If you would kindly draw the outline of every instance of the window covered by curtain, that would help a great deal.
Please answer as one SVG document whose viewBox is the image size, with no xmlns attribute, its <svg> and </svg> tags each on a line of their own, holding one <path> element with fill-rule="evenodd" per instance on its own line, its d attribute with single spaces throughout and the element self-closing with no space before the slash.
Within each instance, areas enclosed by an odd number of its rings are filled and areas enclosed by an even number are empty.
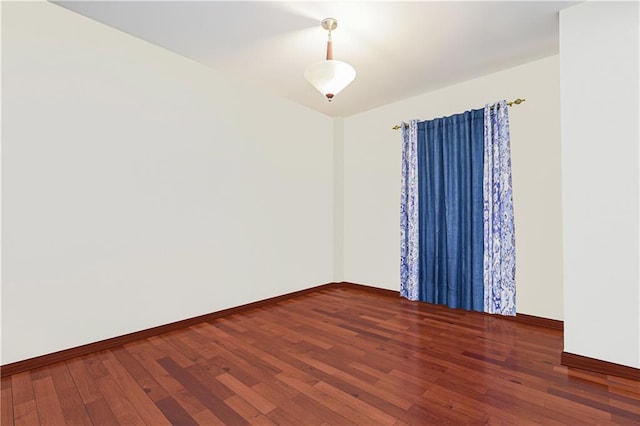
<svg viewBox="0 0 640 426">
<path fill-rule="evenodd" d="M 515 258 L 508 116 L 507 104 L 503 101 L 491 107 L 422 122 L 412 121 L 403 127 L 403 159 L 401 221 L 401 295 L 411 300 L 417 300 L 460 308 L 515 316 Z"/>
</svg>

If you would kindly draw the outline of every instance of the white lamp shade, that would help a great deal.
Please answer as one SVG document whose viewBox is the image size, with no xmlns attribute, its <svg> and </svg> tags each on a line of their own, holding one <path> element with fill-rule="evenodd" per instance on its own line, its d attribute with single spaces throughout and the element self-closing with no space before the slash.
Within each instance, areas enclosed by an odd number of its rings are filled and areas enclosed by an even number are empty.
<svg viewBox="0 0 640 426">
<path fill-rule="evenodd" d="M 305 71 L 305 79 L 311 83 L 315 88 L 330 100 L 354 80 L 356 73 L 355 69 L 350 65 L 344 62 L 337 60 L 324 60 L 311 64 Z"/>
</svg>

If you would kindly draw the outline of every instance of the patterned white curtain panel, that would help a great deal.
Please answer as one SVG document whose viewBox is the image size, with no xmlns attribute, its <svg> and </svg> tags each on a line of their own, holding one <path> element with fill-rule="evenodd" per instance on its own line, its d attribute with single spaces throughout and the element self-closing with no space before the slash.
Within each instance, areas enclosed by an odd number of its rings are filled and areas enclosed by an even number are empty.
<svg viewBox="0 0 640 426">
<path fill-rule="evenodd" d="M 510 140 L 507 102 L 503 100 L 491 106 L 486 105 L 484 111 L 484 174 L 483 178 L 484 256 L 483 281 L 484 287 L 484 312 L 513 316 L 516 314 L 515 295 L 515 242 L 512 188 Z"/>
<path fill-rule="evenodd" d="M 407 124 L 403 124 L 402 129 L 403 144 L 402 167 L 401 198 L 401 278 L 400 295 L 410 300 L 418 300 L 419 296 L 418 282 L 419 276 L 419 240 L 418 217 L 418 163 L 417 140 L 417 120 L 412 120 Z"/>
</svg>

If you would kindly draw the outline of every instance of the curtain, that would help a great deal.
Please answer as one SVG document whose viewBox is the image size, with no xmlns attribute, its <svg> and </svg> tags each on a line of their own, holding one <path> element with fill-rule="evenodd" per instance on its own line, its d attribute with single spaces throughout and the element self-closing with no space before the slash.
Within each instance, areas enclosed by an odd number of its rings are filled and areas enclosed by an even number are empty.
<svg viewBox="0 0 640 426">
<path fill-rule="evenodd" d="M 483 185 L 483 158 L 484 110 L 475 110 L 447 117 L 418 123 L 418 167 L 419 215 L 419 300 L 470 310 L 483 310 L 484 295 L 483 286 Z"/>
<path fill-rule="evenodd" d="M 413 300 L 446 305 L 450 307 L 515 316 L 515 253 L 508 117 L 507 103 L 503 101 L 499 105 L 423 122 L 413 121 L 403 125 L 402 181 L 401 192 L 401 296 Z"/>
<path fill-rule="evenodd" d="M 510 143 L 508 108 L 504 100 L 491 107 L 487 105 L 484 109 L 484 174 L 483 178 L 484 220 L 483 276 L 484 294 L 484 312 L 515 316 L 516 312 L 515 299 L 515 239 L 512 189 Z"/>
<path fill-rule="evenodd" d="M 417 120 L 413 120 L 402 126 L 403 134 L 402 174 L 401 191 L 401 288 L 400 292 L 402 296 L 410 300 L 418 300 L 418 265 L 419 246 L 418 241 L 418 189 L 417 169 L 418 165 L 417 142 Z"/>
</svg>

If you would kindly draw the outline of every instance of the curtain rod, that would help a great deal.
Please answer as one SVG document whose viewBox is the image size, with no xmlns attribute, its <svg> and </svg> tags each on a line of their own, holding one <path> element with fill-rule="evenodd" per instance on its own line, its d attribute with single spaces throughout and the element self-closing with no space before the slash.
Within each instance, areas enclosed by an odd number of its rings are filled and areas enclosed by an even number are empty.
<svg viewBox="0 0 640 426">
<path fill-rule="evenodd" d="M 509 102 L 507 102 L 508 107 L 509 106 L 518 105 L 526 101 L 524 100 L 526 99 L 518 98 L 517 99 Z M 396 125 L 392 127 L 393 130 L 397 130 L 402 128 L 402 126 L 400 125 Z"/>
</svg>

